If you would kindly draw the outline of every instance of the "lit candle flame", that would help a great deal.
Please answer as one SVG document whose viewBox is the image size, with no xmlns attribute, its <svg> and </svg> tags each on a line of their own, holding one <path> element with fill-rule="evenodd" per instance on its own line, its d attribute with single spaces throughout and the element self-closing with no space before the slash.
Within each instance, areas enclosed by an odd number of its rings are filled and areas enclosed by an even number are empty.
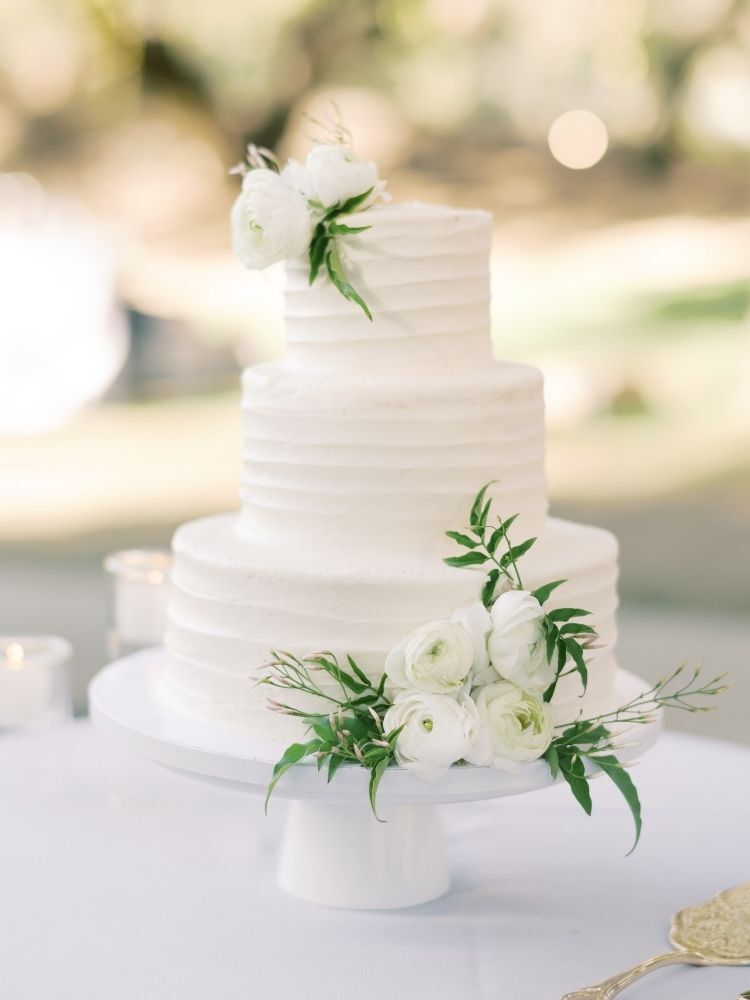
<svg viewBox="0 0 750 1000">
<path fill-rule="evenodd" d="M 23 646 L 19 643 L 11 643 L 6 647 L 5 652 L 6 662 L 9 669 L 14 670 L 21 670 L 24 664 L 25 652 Z"/>
</svg>

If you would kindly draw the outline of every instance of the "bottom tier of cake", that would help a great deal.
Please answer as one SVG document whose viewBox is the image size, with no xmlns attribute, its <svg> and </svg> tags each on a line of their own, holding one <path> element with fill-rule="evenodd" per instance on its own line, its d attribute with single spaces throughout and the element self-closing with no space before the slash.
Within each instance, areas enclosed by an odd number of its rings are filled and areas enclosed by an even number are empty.
<svg viewBox="0 0 750 1000">
<path fill-rule="evenodd" d="M 300 723 L 267 708 L 267 688 L 255 683 L 273 648 L 301 656 L 324 649 L 344 657 L 349 653 L 374 681 L 382 675 L 386 655 L 407 634 L 428 621 L 449 617 L 456 609 L 476 601 L 484 578 L 481 570 L 456 570 L 437 561 L 428 565 L 368 566 L 323 565 L 299 552 L 285 553 L 239 536 L 237 514 L 225 514 L 201 519 L 182 526 L 174 537 L 173 591 L 166 637 L 167 660 L 162 695 L 169 708 L 200 721 L 244 731 L 260 739 L 287 741 L 300 736 Z M 547 606 L 574 606 L 588 609 L 600 638 L 589 662 L 589 684 L 584 695 L 577 675 L 566 676 L 558 686 L 553 705 L 558 722 L 610 708 L 615 671 L 617 544 L 610 532 L 550 518 L 542 536 L 523 560 L 524 585 L 531 589 L 552 580 L 567 579 L 553 594 Z"/>
</svg>

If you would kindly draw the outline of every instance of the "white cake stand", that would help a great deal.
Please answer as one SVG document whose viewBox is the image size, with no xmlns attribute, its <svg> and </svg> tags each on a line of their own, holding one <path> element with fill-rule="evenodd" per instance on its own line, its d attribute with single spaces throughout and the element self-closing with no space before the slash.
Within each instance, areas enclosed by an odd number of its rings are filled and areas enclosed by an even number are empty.
<svg viewBox="0 0 750 1000">
<path fill-rule="evenodd" d="M 547 763 L 538 760 L 512 775 L 489 768 L 454 766 L 437 784 L 426 784 L 404 768 L 390 768 L 383 777 L 378 794 L 378 810 L 384 822 L 374 820 L 367 798 L 368 775 L 361 767 L 342 766 L 331 785 L 313 762 L 296 765 L 282 778 L 273 795 L 292 799 L 281 854 L 278 883 L 287 891 L 310 902 L 347 908 L 380 909 L 410 906 L 436 898 L 448 891 L 450 878 L 437 804 L 493 798 L 538 790 L 553 783 Z M 188 720 L 168 710 L 157 695 L 164 665 L 164 651 L 159 647 L 138 652 L 106 667 L 92 680 L 89 691 L 90 714 L 97 728 L 125 748 L 192 777 L 264 796 L 282 746 Z M 635 760 L 657 740 L 660 720 L 628 734 L 629 747 L 620 754 L 622 759 Z M 618 671 L 613 704 L 624 703 L 650 686 L 628 672 Z"/>
</svg>

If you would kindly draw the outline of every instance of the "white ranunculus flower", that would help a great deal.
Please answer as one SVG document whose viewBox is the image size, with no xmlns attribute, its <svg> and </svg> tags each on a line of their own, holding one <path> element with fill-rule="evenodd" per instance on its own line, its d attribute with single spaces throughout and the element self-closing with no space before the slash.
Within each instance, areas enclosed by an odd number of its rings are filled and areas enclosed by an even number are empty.
<svg viewBox="0 0 750 1000">
<path fill-rule="evenodd" d="M 492 630 L 488 640 L 489 657 L 493 668 L 501 678 L 511 681 L 524 690 L 539 693 L 544 691 L 554 679 L 556 671 L 556 659 L 554 655 L 550 664 L 547 659 L 545 637 L 543 629 L 544 612 L 540 604 L 528 591 L 510 590 L 500 595 L 491 608 Z"/>
<path fill-rule="evenodd" d="M 510 772 L 516 771 L 520 765 L 537 759 L 542 756 L 550 744 L 553 733 L 553 720 L 549 709 L 545 703 L 535 695 L 524 691 L 508 681 L 498 681 L 475 691 L 475 702 L 481 721 L 481 729 L 478 739 L 466 759 L 475 764 L 488 765 Z"/>
<path fill-rule="evenodd" d="M 308 201 L 312 200 L 316 198 L 314 182 L 313 178 L 306 165 L 295 159 L 289 159 L 287 163 L 283 168 L 281 172 L 282 177 L 289 186 L 300 193 Z"/>
<path fill-rule="evenodd" d="M 497 679 L 497 675 L 490 663 L 488 647 L 488 642 L 492 627 L 492 621 L 490 613 L 480 600 L 469 606 L 458 609 L 451 617 L 451 621 L 460 625 L 470 638 L 473 647 L 472 684 L 477 685 L 489 683 Z"/>
<path fill-rule="evenodd" d="M 386 713 L 383 721 L 384 731 L 388 733 L 403 726 L 396 742 L 395 754 L 398 764 L 413 771 L 424 781 L 437 781 L 453 763 L 465 758 L 474 746 L 480 732 L 480 722 L 477 706 L 468 694 L 461 692 L 455 697 L 418 691 L 406 691 L 400 693 Z"/>
<path fill-rule="evenodd" d="M 395 688 L 410 688 L 438 694 L 455 694 L 465 686 L 474 660 L 474 650 L 467 632 L 458 624 L 445 621 L 434 621 L 420 627 L 402 640 L 386 659 L 384 671 Z"/>
<path fill-rule="evenodd" d="M 241 192 L 235 202 L 231 214 L 232 238 L 234 249 L 244 266 L 250 269 L 263 269 L 276 262 L 298 256 L 307 250 L 312 234 L 312 220 L 305 198 L 278 174 L 270 169 L 254 169 L 245 176 Z"/>
<path fill-rule="evenodd" d="M 303 172 L 299 163 L 292 167 L 289 175 L 290 181 L 309 199 L 313 199 L 326 209 L 337 203 L 362 194 L 372 188 L 372 193 L 363 208 L 380 198 L 384 198 L 385 181 L 380 180 L 376 163 L 358 158 L 349 147 L 339 144 L 326 145 L 322 144 L 314 147 L 308 155 Z"/>
</svg>

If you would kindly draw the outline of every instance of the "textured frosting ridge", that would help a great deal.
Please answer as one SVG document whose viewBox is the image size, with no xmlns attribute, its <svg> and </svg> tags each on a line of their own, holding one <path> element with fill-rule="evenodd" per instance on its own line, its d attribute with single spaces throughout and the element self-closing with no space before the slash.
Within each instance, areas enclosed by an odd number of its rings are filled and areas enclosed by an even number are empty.
<svg viewBox="0 0 750 1000">
<path fill-rule="evenodd" d="M 163 696 L 175 710 L 269 740 L 298 736 L 299 724 L 267 709 L 265 690 L 253 682 L 274 647 L 302 656 L 323 649 L 352 656 L 376 680 L 382 673 L 386 654 L 411 630 L 477 599 L 483 573 L 447 568 L 441 561 L 451 547 L 443 531 L 463 525 L 475 491 L 489 480 L 497 513 L 520 514 L 515 537 L 540 536 L 524 562 L 524 581 L 530 587 L 565 577 L 549 603 L 588 608 L 601 639 L 589 665 L 589 687 L 583 699 L 577 674 L 561 679 L 553 705 L 560 719 L 607 708 L 615 671 L 617 545 L 608 532 L 548 519 L 544 471 L 543 379 L 536 368 L 492 361 L 489 336 L 489 259 L 492 218 L 486 213 L 415 204 L 374 208 L 356 215 L 356 224 L 371 228 L 341 241 L 346 271 L 373 311 L 372 323 L 322 276 L 310 287 L 304 259 L 288 263 L 286 301 L 287 355 L 282 361 L 248 370 L 243 375 L 244 448 L 240 514 L 207 518 L 181 526 L 174 539 L 173 595 L 166 638 L 168 661 Z"/>
</svg>

